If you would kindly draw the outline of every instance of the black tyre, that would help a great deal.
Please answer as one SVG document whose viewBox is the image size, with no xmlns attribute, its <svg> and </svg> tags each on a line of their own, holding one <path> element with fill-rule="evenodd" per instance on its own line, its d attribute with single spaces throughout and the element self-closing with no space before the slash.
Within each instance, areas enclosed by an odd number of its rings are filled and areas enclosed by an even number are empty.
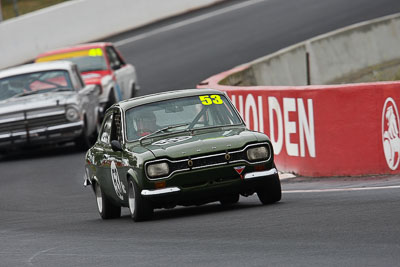
<svg viewBox="0 0 400 267">
<path fill-rule="evenodd" d="M 129 206 L 129 210 L 132 218 L 135 222 L 147 220 L 151 219 L 153 215 L 153 208 L 150 202 L 142 197 L 140 193 L 140 191 L 137 185 L 133 180 L 129 180 L 128 198 Z"/>
<path fill-rule="evenodd" d="M 95 129 L 91 135 L 89 140 L 91 145 L 94 145 L 97 140 L 99 134 L 101 129 L 101 125 L 102 121 L 100 119 L 100 115 L 97 119 L 96 126 L 95 124 Z"/>
<path fill-rule="evenodd" d="M 111 89 L 109 95 L 108 100 L 106 104 L 104 112 L 115 103 L 117 102 L 116 99 L 114 92 L 114 89 Z"/>
<path fill-rule="evenodd" d="M 235 204 L 239 201 L 239 196 L 240 198 L 239 194 L 235 194 L 227 196 L 226 196 L 221 199 L 220 200 L 221 205 L 225 206 L 229 206 Z"/>
<path fill-rule="evenodd" d="M 94 186 L 96 199 L 97 206 L 99 213 L 103 220 L 104 219 L 108 219 L 119 218 L 121 215 L 121 208 L 120 206 L 116 206 L 110 202 L 103 192 L 99 184 L 95 182 Z"/>
<path fill-rule="evenodd" d="M 91 147 L 92 143 L 91 141 L 92 141 L 91 137 L 89 136 L 87 132 L 86 124 L 85 122 L 81 135 L 75 140 L 75 144 L 78 149 L 78 150 L 82 151 L 86 151 L 87 150 Z"/>
<path fill-rule="evenodd" d="M 277 202 L 281 200 L 282 193 L 281 192 L 281 185 L 278 174 L 277 176 L 276 174 L 273 178 L 267 178 L 270 179 L 270 180 L 264 184 L 257 190 L 257 194 L 262 204 L 271 204 Z"/>
</svg>

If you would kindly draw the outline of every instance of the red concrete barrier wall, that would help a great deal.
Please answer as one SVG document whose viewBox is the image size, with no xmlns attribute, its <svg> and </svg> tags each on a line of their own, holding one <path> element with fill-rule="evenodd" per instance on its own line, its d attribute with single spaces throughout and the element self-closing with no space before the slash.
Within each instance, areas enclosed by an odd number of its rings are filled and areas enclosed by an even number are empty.
<svg viewBox="0 0 400 267">
<path fill-rule="evenodd" d="M 270 138 L 273 144 L 276 162 L 279 170 L 292 172 L 305 176 L 337 176 L 400 173 L 400 125 L 398 109 L 400 105 L 400 82 L 388 82 L 319 86 L 276 87 L 271 86 L 240 87 L 219 85 L 218 82 L 228 75 L 245 68 L 244 66 L 214 76 L 201 83 L 197 88 L 211 88 L 225 91 L 239 111 L 250 129 L 266 133 Z"/>
</svg>

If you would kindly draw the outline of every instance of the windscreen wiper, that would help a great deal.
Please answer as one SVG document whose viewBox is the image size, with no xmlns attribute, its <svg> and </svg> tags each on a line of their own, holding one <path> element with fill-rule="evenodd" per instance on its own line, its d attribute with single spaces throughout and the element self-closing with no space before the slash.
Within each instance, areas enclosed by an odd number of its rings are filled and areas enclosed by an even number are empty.
<svg viewBox="0 0 400 267">
<path fill-rule="evenodd" d="M 160 129 L 155 131 L 155 132 L 149 134 L 140 138 L 139 141 L 142 146 L 142 140 L 143 140 L 150 137 L 162 132 L 166 131 L 170 129 L 176 128 L 184 126 L 188 126 L 190 124 L 188 123 L 183 123 L 181 124 L 171 125 Z"/>
<path fill-rule="evenodd" d="M 56 88 L 46 89 L 31 91 L 24 92 L 13 96 L 14 97 L 19 97 L 31 95 L 36 94 L 48 92 L 53 92 L 68 91 L 72 91 L 72 89 L 70 88 L 65 87 L 63 88 Z"/>
<path fill-rule="evenodd" d="M 38 91 L 29 91 L 18 94 L 13 96 L 14 97 L 19 97 L 31 95 L 40 93 L 40 90 L 36 90 Z"/>
</svg>

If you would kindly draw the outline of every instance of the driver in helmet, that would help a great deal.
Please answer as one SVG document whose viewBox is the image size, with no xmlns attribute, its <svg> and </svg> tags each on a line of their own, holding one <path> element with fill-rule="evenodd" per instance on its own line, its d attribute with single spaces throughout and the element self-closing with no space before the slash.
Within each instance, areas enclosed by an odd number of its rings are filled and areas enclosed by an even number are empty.
<svg viewBox="0 0 400 267">
<path fill-rule="evenodd" d="M 159 128 L 157 124 L 156 123 L 156 117 L 152 111 L 146 111 L 148 112 L 143 112 L 136 120 L 136 124 L 138 129 L 137 132 L 139 137 L 145 136 L 155 131 Z"/>
</svg>

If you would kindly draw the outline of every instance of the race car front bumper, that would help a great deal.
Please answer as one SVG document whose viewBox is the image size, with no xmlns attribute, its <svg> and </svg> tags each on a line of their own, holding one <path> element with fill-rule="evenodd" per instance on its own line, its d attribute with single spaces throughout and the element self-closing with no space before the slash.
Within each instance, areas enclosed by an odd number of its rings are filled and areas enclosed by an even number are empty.
<svg viewBox="0 0 400 267">
<path fill-rule="evenodd" d="M 181 190 L 181 189 L 177 187 L 169 187 L 167 188 L 158 189 L 150 190 L 142 190 L 141 192 L 142 196 L 149 196 L 162 195 L 174 193 L 182 191 Z"/>
<path fill-rule="evenodd" d="M 268 180 L 268 178 L 274 176 L 278 175 L 278 172 L 276 168 L 273 168 L 269 170 L 251 172 L 244 174 L 243 179 L 244 184 L 243 187 L 246 187 L 246 184 L 251 183 L 258 181 L 262 182 L 264 180 Z M 141 196 L 152 198 L 150 197 L 164 196 L 168 196 L 173 195 L 179 193 L 186 193 L 178 187 L 165 187 L 167 188 L 153 189 L 150 190 L 146 189 L 141 191 Z"/>
<path fill-rule="evenodd" d="M 272 169 L 264 171 L 260 171 L 247 173 L 244 175 L 244 180 L 255 179 L 255 178 L 266 177 L 273 175 L 277 175 L 278 173 L 277 169 L 275 168 Z"/>
</svg>

